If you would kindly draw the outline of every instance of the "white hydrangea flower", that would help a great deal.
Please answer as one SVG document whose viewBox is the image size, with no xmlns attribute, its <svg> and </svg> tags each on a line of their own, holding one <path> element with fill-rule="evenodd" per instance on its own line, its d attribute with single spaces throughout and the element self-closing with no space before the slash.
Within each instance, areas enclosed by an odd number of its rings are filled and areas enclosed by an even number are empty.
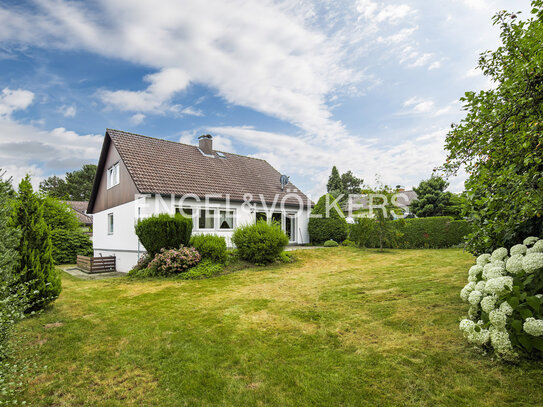
<svg viewBox="0 0 543 407">
<path fill-rule="evenodd" d="M 495 260 L 491 262 L 492 266 L 497 267 L 499 267 L 505 269 L 506 265 L 506 262 L 503 260 Z M 506 259 L 508 259 L 507 256 Z"/>
<path fill-rule="evenodd" d="M 523 327 L 524 331 L 530 335 L 535 336 L 539 336 L 543 335 L 543 320 L 537 319 L 536 319 L 532 317 L 526 319 L 523 325 Z"/>
<path fill-rule="evenodd" d="M 500 247 L 492 252 L 491 256 L 491 260 L 492 262 L 500 260 L 503 260 L 508 255 L 508 251 L 506 248 L 502 247 Z"/>
<path fill-rule="evenodd" d="M 479 330 L 478 331 L 475 327 L 468 335 L 467 339 L 469 342 L 479 346 L 481 346 L 489 342 L 490 338 L 490 331 L 487 329 L 479 328 Z"/>
<path fill-rule="evenodd" d="M 539 240 L 533 245 L 532 249 L 534 252 L 543 253 L 543 240 Z"/>
<path fill-rule="evenodd" d="M 484 289 L 486 285 L 486 281 L 483 280 L 476 283 L 475 290 L 482 292 L 484 292 Z"/>
<path fill-rule="evenodd" d="M 506 292 L 511 290 L 513 285 L 513 278 L 509 276 L 500 276 L 502 277 L 493 278 L 487 281 L 485 288 L 485 293 L 490 294 L 494 294 L 498 295 Z"/>
<path fill-rule="evenodd" d="M 500 267 L 492 266 L 494 267 L 490 267 L 484 271 L 483 272 L 483 278 L 487 280 L 493 279 L 504 275 L 505 269 Z"/>
<path fill-rule="evenodd" d="M 514 254 L 507 260 L 506 265 L 506 269 L 509 273 L 514 274 L 520 273 L 523 269 L 522 263 L 524 258 L 524 256 L 520 254 Z"/>
<path fill-rule="evenodd" d="M 461 291 L 460 296 L 463 301 L 467 302 L 468 300 L 469 295 L 475 288 L 476 284 L 473 282 L 469 282 Z"/>
<path fill-rule="evenodd" d="M 518 244 L 511 247 L 510 251 L 510 255 L 513 256 L 518 255 L 522 255 L 526 254 L 527 248 L 525 245 L 521 244 Z"/>
<path fill-rule="evenodd" d="M 526 246 L 531 246 L 536 243 L 539 239 L 540 238 L 532 236 L 524 239 L 523 244 Z"/>
<path fill-rule="evenodd" d="M 535 296 L 539 299 L 543 298 L 543 294 L 536 294 Z"/>
<path fill-rule="evenodd" d="M 496 309 L 496 310 L 491 311 L 489 314 L 489 319 L 492 326 L 499 329 L 504 329 L 506 324 L 506 314 L 501 311 Z"/>
<path fill-rule="evenodd" d="M 483 296 L 483 293 L 479 291 L 475 290 L 469 294 L 468 301 L 471 305 L 478 305 L 480 302 Z"/>
<path fill-rule="evenodd" d="M 506 301 L 505 301 L 500 305 L 499 310 L 507 316 L 512 315 L 513 311 L 514 311 L 510 304 Z"/>
<path fill-rule="evenodd" d="M 488 263 L 490 263 L 490 261 L 491 255 L 486 253 L 477 257 L 476 264 L 482 266 L 483 266 Z"/>
<path fill-rule="evenodd" d="M 460 330 L 465 333 L 466 333 L 475 326 L 475 322 L 469 319 L 464 319 L 460 322 L 459 326 Z"/>
<path fill-rule="evenodd" d="M 532 273 L 537 272 L 543 269 L 543 253 L 530 253 L 523 257 L 523 268 L 526 273 Z"/>
<path fill-rule="evenodd" d="M 482 274 L 483 270 L 483 267 L 478 265 L 474 265 L 469 269 L 468 276 L 469 274 L 468 280 L 471 281 L 470 278 L 474 280 L 472 281 L 476 281 L 477 277 Z"/>
<path fill-rule="evenodd" d="M 484 312 L 489 313 L 493 310 L 495 309 L 496 303 L 498 298 L 494 295 L 490 295 L 483 298 L 480 303 L 481 307 Z"/>
<path fill-rule="evenodd" d="M 518 356 L 513 350 L 511 342 L 508 333 L 502 330 L 491 328 L 490 331 L 490 340 L 493 347 L 496 353 L 502 358 L 508 360 L 513 360 Z"/>
</svg>

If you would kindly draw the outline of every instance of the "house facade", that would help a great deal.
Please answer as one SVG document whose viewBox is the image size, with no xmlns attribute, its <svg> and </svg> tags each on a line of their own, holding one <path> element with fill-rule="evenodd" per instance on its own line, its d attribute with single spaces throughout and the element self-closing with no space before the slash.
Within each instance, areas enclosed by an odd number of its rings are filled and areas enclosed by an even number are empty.
<svg viewBox="0 0 543 407">
<path fill-rule="evenodd" d="M 195 146 L 108 129 L 105 136 L 92 193 L 87 212 L 93 216 L 93 243 L 95 256 L 117 256 L 117 271 L 127 272 L 135 265 L 145 250 L 136 236 L 134 226 L 139 219 L 161 213 L 175 214 L 179 212 L 193 219 L 193 234 L 213 234 L 225 237 L 228 246 L 232 246 L 231 237 L 236 227 L 254 223 L 259 219 L 278 222 L 292 244 L 302 244 L 310 242 L 307 227 L 312 202 L 285 177 L 280 183 L 281 174 L 264 160 L 214 150 L 212 136 L 200 136 L 199 145 Z"/>
</svg>

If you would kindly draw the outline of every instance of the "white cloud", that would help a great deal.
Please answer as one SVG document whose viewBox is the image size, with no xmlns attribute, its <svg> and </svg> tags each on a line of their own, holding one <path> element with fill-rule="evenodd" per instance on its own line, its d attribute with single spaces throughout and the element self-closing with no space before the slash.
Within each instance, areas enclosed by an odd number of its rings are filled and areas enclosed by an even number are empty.
<svg viewBox="0 0 543 407">
<path fill-rule="evenodd" d="M 364 19 L 377 23 L 387 22 L 392 24 L 396 24 L 413 12 L 412 8 L 407 4 L 383 5 L 370 0 L 358 0 L 356 8 L 357 10 Z"/>
<path fill-rule="evenodd" d="M 26 109 L 32 102 L 35 96 L 31 91 L 21 89 L 13 90 L 7 88 L 2 91 L 0 98 L 0 158 L 1 168 L 7 171 L 7 176 L 13 176 L 15 184 L 28 172 L 34 177 L 33 184 L 37 186 L 46 169 L 49 171 L 68 168 L 72 169 L 79 168 L 83 163 L 95 161 L 99 155 L 103 139 L 101 135 L 81 135 L 63 128 L 56 128 L 52 130 L 42 130 L 31 124 L 23 124 L 16 121 L 10 116 L 13 111 Z"/>
<path fill-rule="evenodd" d="M 62 105 L 59 110 L 61 111 L 64 117 L 75 117 L 77 111 L 75 106 L 70 106 Z"/>
<path fill-rule="evenodd" d="M 141 124 L 144 120 L 146 116 L 144 114 L 140 113 L 137 113 L 132 116 L 131 115 L 130 121 L 135 125 Z"/>
<path fill-rule="evenodd" d="M 423 113 L 428 113 L 434 110 L 435 104 L 432 100 L 426 100 L 419 97 L 412 97 L 404 102 L 403 105 L 405 107 L 409 107 L 410 109 L 408 113 L 420 114 Z"/>
<path fill-rule="evenodd" d="M 13 111 L 26 109 L 32 102 L 34 98 L 34 93 L 30 91 L 21 89 L 12 90 L 8 88 L 4 88 L 0 95 L 0 118 L 10 116 Z"/>
<path fill-rule="evenodd" d="M 481 70 L 477 68 L 472 68 L 465 72 L 464 77 L 469 78 L 483 76 L 483 74 Z"/>
<path fill-rule="evenodd" d="M 197 116 L 199 117 L 204 116 L 203 112 L 201 110 L 193 108 L 194 107 L 188 106 L 190 107 L 183 108 L 181 111 L 181 113 L 187 115 Z"/>
</svg>

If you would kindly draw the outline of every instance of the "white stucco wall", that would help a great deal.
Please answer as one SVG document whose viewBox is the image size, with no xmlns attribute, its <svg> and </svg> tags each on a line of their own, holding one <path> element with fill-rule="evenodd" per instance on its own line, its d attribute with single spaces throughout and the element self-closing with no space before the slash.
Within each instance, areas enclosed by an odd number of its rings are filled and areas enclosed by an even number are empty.
<svg viewBox="0 0 543 407">
<path fill-rule="evenodd" d="M 165 197 L 146 197 L 100 212 L 93 214 L 93 244 L 95 256 L 108 256 L 115 255 L 117 259 L 117 271 L 128 272 L 136 264 L 139 257 L 144 251 L 135 233 L 134 226 L 138 218 L 160 213 L 174 214 L 176 206 L 191 207 L 195 215 L 193 219 L 194 226 L 192 234 L 214 234 L 225 237 L 228 247 L 232 246 L 231 237 L 234 230 L 221 230 L 216 219 L 214 229 L 199 229 L 196 213 L 202 208 L 216 209 L 215 214 L 218 210 L 227 208 L 227 204 L 223 202 L 198 202 L 193 199 L 187 199 L 181 202 L 177 198 Z M 276 212 L 282 212 L 282 227 L 285 228 L 285 214 L 293 214 L 296 219 L 296 239 L 290 243 L 297 244 L 309 243 L 309 237 L 307 229 L 309 213 L 306 209 L 300 211 L 296 208 L 287 208 L 283 211 L 278 207 L 272 210 Z M 242 225 L 253 224 L 256 218 L 256 212 L 272 212 L 270 208 L 259 206 L 254 210 L 241 203 L 232 202 L 228 204 L 228 209 L 234 210 L 234 228 Z M 108 234 L 108 217 L 109 213 L 113 214 L 114 224 L 114 230 L 112 234 Z"/>
</svg>

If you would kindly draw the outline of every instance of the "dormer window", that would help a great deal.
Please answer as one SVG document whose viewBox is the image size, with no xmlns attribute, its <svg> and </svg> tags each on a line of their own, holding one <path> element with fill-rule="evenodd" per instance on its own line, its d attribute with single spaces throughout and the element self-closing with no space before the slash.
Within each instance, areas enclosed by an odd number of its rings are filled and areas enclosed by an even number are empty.
<svg viewBox="0 0 543 407">
<path fill-rule="evenodd" d="M 116 163 L 107 170 L 107 188 L 109 189 L 119 184 L 120 180 L 119 169 L 119 162 Z"/>
</svg>

